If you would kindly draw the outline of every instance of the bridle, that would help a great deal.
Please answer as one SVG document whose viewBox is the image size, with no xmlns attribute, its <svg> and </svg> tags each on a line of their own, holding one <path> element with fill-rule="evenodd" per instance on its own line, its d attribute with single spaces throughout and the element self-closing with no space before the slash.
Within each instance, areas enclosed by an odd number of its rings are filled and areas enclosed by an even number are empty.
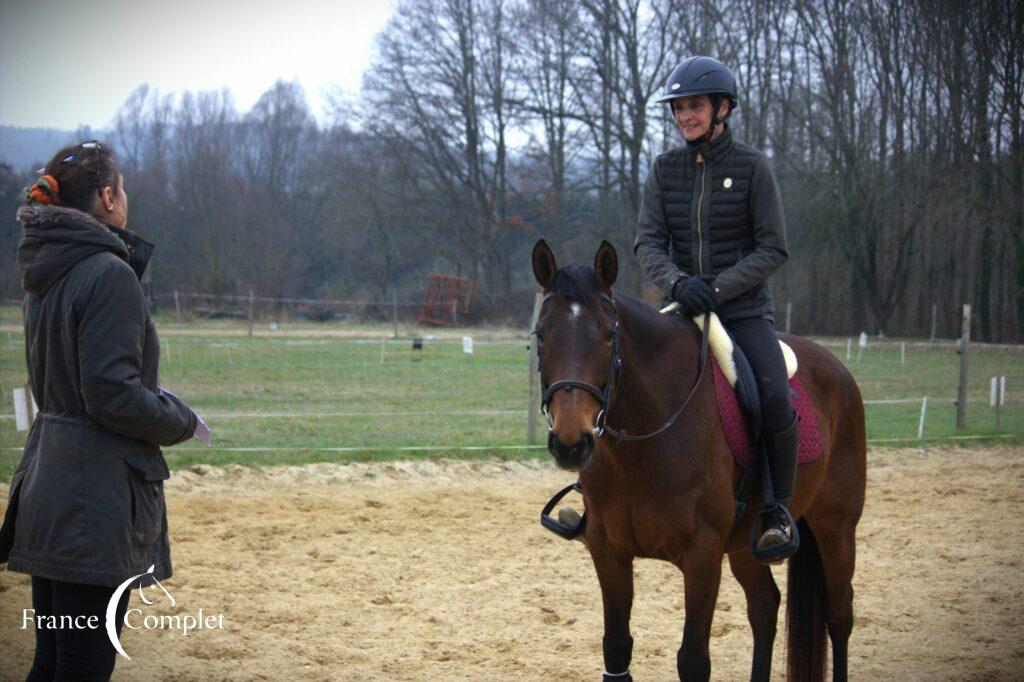
<svg viewBox="0 0 1024 682">
<path fill-rule="evenodd" d="M 547 419 L 550 432 L 553 428 L 553 420 L 551 416 L 549 406 L 558 390 L 582 389 L 594 396 L 600 406 L 594 418 L 595 436 L 599 438 L 607 435 L 615 439 L 616 445 L 621 441 L 640 441 L 655 437 L 668 430 L 680 417 L 695 395 L 703 377 L 707 363 L 708 339 L 710 315 L 705 313 L 697 378 L 683 403 L 661 427 L 649 433 L 636 435 L 627 433 L 626 429 L 615 429 L 607 424 L 609 408 L 613 393 L 620 383 L 623 361 L 620 351 L 620 327 L 614 298 L 606 293 L 600 292 L 599 297 L 610 305 L 616 321 L 613 329 L 610 363 L 604 386 L 599 388 L 588 382 L 577 379 L 561 379 L 549 385 L 545 382 L 541 368 L 540 347 L 537 343 L 537 365 L 542 389 L 541 411 Z M 541 305 L 551 298 L 560 295 L 554 292 L 544 294 Z"/>
<path fill-rule="evenodd" d="M 588 382 L 577 379 L 561 379 L 549 385 L 545 382 L 541 369 L 540 346 L 538 342 L 537 346 L 538 360 L 537 364 L 540 375 L 542 392 L 541 411 L 547 420 L 550 431 L 553 427 L 553 420 L 550 413 L 549 406 L 557 391 L 581 388 L 596 398 L 600 405 L 594 421 L 596 437 L 601 437 L 606 429 L 607 413 L 613 388 L 618 386 L 618 379 L 623 365 L 619 345 L 619 325 L 616 314 L 616 320 L 612 333 L 612 343 L 609 367 L 605 382 L 600 389 Z M 614 298 L 601 291 L 598 296 L 611 306 L 613 313 L 616 312 Z M 549 291 L 542 299 L 542 304 L 558 294 Z"/>
</svg>

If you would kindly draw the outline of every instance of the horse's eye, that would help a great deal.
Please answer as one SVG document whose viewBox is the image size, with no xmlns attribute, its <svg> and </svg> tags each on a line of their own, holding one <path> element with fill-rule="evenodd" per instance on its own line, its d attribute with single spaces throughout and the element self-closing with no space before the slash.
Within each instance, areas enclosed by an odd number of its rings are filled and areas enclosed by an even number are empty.
<svg viewBox="0 0 1024 682">
<path fill-rule="evenodd" d="M 543 334 L 539 331 L 534 330 L 536 331 L 533 332 L 537 339 L 538 343 L 539 343 L 543 342 Z"/>
</svg>

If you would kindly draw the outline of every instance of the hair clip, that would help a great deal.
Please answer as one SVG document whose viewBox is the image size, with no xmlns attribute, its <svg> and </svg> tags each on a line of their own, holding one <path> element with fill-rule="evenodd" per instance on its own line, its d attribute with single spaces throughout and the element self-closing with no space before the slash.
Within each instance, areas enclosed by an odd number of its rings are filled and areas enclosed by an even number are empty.
<svg viewBox="0 0 1024 682">
<path fill-rule="evenodd" d="M 34 172 L 38 175 L 42 175 L 44 172 L 45 174 L 45 167 L 37 170 Z"/>
<path fill-rule="evenodd" d="M 101 145 L 95 141 L 88 141 L 90 142 L 85 142 L 80 145 L 83 149 L 101 149 Z"/>
<path fill-rule="evenodd" d="M 74 160 L 75 159 L 75 155 L 70 155 L 66 157 L 60 162 L 64 163 L 68 163 Z"/>
</svg>

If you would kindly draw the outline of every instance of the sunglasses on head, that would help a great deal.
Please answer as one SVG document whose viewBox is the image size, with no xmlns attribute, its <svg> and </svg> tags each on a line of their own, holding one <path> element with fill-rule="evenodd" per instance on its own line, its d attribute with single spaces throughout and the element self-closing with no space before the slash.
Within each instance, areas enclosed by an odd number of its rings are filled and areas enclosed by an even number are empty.
<svg viewBox="0 0 1024 682">
<path fill-rule="evenodd" d="M 83 150 L 95 150 L 95 154 L 98 155 L 103 148 L 99 142 L 94 140 L 92 141 L 83 142 L 80 146 Z M 75 160 L 77 155 L 73 154 L 62 159 L 61 163 L 69 163 Z"/>
</svg>

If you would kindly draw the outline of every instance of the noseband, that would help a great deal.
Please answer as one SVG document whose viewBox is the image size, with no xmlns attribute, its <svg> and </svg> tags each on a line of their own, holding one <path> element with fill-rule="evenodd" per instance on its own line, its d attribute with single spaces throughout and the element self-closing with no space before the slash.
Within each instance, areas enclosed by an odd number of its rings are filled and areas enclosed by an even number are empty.
<svg viewBox="0 0 1024 682">
<path fill-rule="evenodd" d="M 641 441 L 657 436 L 669 429 L 677 420 L 689 404 L 702 380 L 707 362 L 710 315 L 705 313 L 697 377 L 687 397 L 677 411 L 660 427 L 654 431 L 639 435 L 628 434 L 625 429 L 617 430 L 607 425 L 608 411 L 613 389 L 619 385 L 623 363 L 620 351 L 620 329 L 614 298 L 603 292 L 597 294 L 611 306 L 616 319 L 613 331 L 611 354 L 608 372 L 604 385 L 600 389 L 588 382 L 577 379 L 561 379 L 549 385 L 545 382 L 541 368 L 540 347 L 539 342 L 537 348 L 537 365 L 543 393 L 540 409 L 548 421 L 549 431 L 553 429 L 553 420 L 551 416 L 549 406 L 558 390 L 582 389 L 594 396 L 601 406 L 594 419 L 595 435 L 599 438 L 607 434 L 614 438 L 616 443 L 623 441 Z M 542 304 L 558 294 L 550 292 L 543 295 Z"/>
<path fill-rule="evenodd" d="M 541 403 L 541 410 L 547 420 L 550 431 L 553 427 L 553 421 L 550 413 L 549 406 L 558 390 L 570 391 L 574 388 L 580 388 L 591 394 L 598 402 L 600 406 L 594 421 L 596 437 L 601 437 L 606 430 L 607 413 L 613 388 L 617 385 L 622 366 L 619 344 L 619 325 L 616 314 L 616 320 L 613 330 L 611 353 L 608 372 L 604 384 L 600 389 L 588 382 L 577 379 L 561 379 L 549 385 L 544 380 L 540 359 L 540 345 L 537 346 L 538 360 L 538 370 L 541 376 L 541 388 L 543 392 Z M 599 296 L 609 304 L 615 313 L 615 303 L 613 298 L 602 291 Z M 542 304 L 558 294 L 551 292 L 543 297 Z"/>
</svg>

